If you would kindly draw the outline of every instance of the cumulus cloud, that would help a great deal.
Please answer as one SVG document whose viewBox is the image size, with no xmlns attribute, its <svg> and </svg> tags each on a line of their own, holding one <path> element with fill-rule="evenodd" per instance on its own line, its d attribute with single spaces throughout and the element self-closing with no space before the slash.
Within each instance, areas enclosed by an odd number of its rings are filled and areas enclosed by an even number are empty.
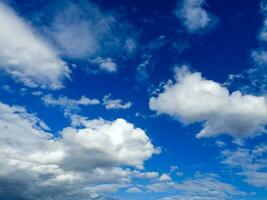
<svg viewBox="0 0 267 200">
<path fill-rule="evenodd" d="M 228 134 L 236 138 L 253 137 L 265 129 L 263 127 L 267 122 L 267 106 L 263 96 L 242 95 L 239 91 L 229 92 L 227 88 L 222 86 L 218 83 L 211 80 L 208 80 L 202 77 L 201 73 L 195 72 L 193 73 L 188 70 L 186 66 L 183 66 L 176 71 L 175 82 L 169 81 L 164 87 L 162 92 L 157 95 L 157 97 L 151 97 L 149 103 L 150 109 L 156 111 L 160 114 L 164 113 L 176 118 L 186 124 L 198 122 L 203 123 L 203 128 L 197 135 L 198 138 L 215 136 L 219 134 Z"/>
<path fill-rule="evenodd" d="M 178 6 L 175 12 L 176 17 L 179 18 L 186 28 L 189 33 L 199 33 L 199 32 L 211 27 L 215 22 L 215 18 L 207 11 L 203 8 L 203 7 L 206 2 L 205 0 L 183 0 L 181 5 L 178 5 Z"/>
<path fill-rule="evenodd" d="M 24 108 L 17 106 L 10 106 L 0 102 L 0 109 L 1 113 L 0 122 L 0 181 L 1 187 L 0 194 L 0 198 L 7 198 L 11 200 L 22 199 L 53 199 L 57 200 L 66 199 L 104 199 L 100 195 L 115 191 L 129 182 L 131 170 L 123 168 L 129 166 L 135 168 L 142 169 L 145 160 L 149 159 L 157 151 L 152 144 L 150 140 L 142 129 L 135 128 L 133 124 L 127 122 L 123 119 L 118 119 L 114 121 L 107 121 L 100 119 L 83 121 L 83 127 L 76 128 L 68 127 L 64 128 L 61 132 L 60 137 L 56 138 L 49 132 L 49 128 L 40 120 L 35 116 L 27 112 Z"/>
<path fill-rule="evenodd" d="M 105 107 L 105 108 L 109 110 L 114 109 L 129 109 L 132 105 L 132 103 L 131 102 L 127 102 L 125 103 L 120 99 L 110 99 L 111 95 L 110 94 L 105 96 L 104 96 L 103 100 L 103 104 Z"/>
<path fill-rule="evenodd" d="M 52 47 L 48 45 L 46 41 L 38 35 L 35 31 L 25 20 L 20 17 L 9 7 L 2 2 L 0 2 L 0 67 L 8 73 L 28 86 L 32 87 L 41 86 L 49 88 L 56 89 L 63 87 L 62 80 L 64 77 L 68 77 L 70 70 L 64 61 L 60 59 L 57 53 Z"/>
</svg>

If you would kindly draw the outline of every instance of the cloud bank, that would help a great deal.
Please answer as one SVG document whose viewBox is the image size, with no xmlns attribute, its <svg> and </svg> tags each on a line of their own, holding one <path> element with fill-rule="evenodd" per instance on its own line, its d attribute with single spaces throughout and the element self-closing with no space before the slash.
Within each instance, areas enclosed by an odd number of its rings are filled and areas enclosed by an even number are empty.
<svg viewBox="0 0 267 200">
<path fill-rule="evenodd" d="M 10 106 L 6 104 L 0 103 L 1 118 L 0 119 L 0 186 L 1 184 L 0 196 L 11 200 L 24 199 L 53 199 L 57 200 L 66 199 L 76 199 L 87 200 L 99 197 L 103 194 L 114 191 L 123 186 L 125 187 L 130 180 L 131 171 L 124 167 L 130 167 L 138 169 L 142 169 L 145 160 L 149 159 L 153 154 L 158 152 L 156 148 L 152 145 L 150 140 L 143 130 L 135 127 L 123 119 L 118 119 L 114 121 L 106 121 L 102 119 L 90 120 L 84 120 L 79 128 L 67 127 L 62 130 L 59 138 L 54 138 L 45 124 L 35 116 L 27 112 L 24 108 L 17 106 Z"/>
</svg>

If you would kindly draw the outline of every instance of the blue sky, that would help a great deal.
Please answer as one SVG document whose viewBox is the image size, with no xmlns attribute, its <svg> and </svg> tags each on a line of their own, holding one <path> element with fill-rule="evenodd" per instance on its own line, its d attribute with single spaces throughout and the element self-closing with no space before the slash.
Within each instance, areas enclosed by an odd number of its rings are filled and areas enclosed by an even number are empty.
<svg viewBox="0 0 267 200">
<path fill-rule="evenodd" d="M 266 140 L 267 110 L 266 94 L 267 90 L 267 2 L 258 0 L 223 0 L 151 0 L 143 1 L 121 0 L 81 0 L 75 1 L 49 0 L 1 0 L 0 5 L 0 72 L 0 200 L 108 200 L 112 199 L 135 200 L 267 200 L 267 144 Z"/>
</svg>

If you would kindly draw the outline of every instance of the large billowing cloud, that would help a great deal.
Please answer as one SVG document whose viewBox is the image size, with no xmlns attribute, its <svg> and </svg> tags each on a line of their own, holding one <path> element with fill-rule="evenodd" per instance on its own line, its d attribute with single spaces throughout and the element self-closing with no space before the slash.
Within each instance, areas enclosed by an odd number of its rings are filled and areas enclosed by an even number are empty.
<svg viewBox="0 0 267 200">
<path fill-rule="evenodd" d="M 56 51 L 43 39 L 35 32 L 31 26 L 20 17 L 10 8 L 1 2 L 0 3 L 0 67 L 13 76 L 29 86 L 35 86 L 39 85 L 55 89 L 62 87 L 62 78 L 69 75 L 69 70 L 65 62 L 59 58 Z"/>
<path fill-rule="evenodd" d="M 205 0 L 183 0 L 183 4 L 178 6 L 175 12 L 176 16 L 179 18 L 186 28 L 189 33 L 199 33 L 199 32 L 211 27 L 215 22 L 216 21 L 214 17 L 202 7 L 206 3 Z"/>
<path fill-rule="evenodd" d="M 203 123 L 203 128 L 197 135 L 197 137 L 210 137 L 225 133 L 233 136 L 234 137 L 252 137 L 261 131 L 263 131 L 263 127 L 267 122 L 267 106 L 264 97 L 248 95 L 242 95 L 239 91 L 229 92 L 227 88 L 216 82 L 203 78 L 201 74 L 197 72 L 193 73 L 188 70 L 187 67 L 184 66 L 177 70 L 175 78 L 176 78 L 175 82 L 170 81 L 164 86 L 164 90 L 156 97 L 152 97 L 149 103 L 150 109 L 162 113 L 172 116 L 186 124 L 191 123 L 199 122 Z"/>
<path fill-rule="evenodd" d="M 63 129 L 59 138 L 55 138 L 49 133 L 49 129 L 44 123 L 21 107 L 8 105 L 0 103 L 1 116 L 0 121 L 0 198 L 6 198 L 10 200 L 25 199 L 53 199 L 57 200 L 66 199 L 91 199 L 97 197 L 101 194 L 108 192 L 113 192 L 129 183 L 131 171 L 127 167 L 142 169 L 144 161 L 148 159 L 157 151 L 152 145 L 150 140 L 142 129 L 136 128 L 131 124 L 122 119 L 118 119 L 114 121 L 106 121 L 101 119 L 93 120 L 85 120 L 80 124 L 79 128 L 68 127 Z"/>
</svg>

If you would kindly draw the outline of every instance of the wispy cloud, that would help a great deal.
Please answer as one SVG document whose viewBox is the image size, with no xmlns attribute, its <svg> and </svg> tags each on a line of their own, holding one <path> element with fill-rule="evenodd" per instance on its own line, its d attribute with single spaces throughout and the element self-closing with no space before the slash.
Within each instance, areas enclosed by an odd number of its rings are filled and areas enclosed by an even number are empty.
<svg viewBox="0 0 267 200">
<path fill-rule="evenodd" d="M 104 105 L 106 109 L 110 110 L 115 109 L 129 109 L 132 105 L 132 103 L 130 102 L 125 102 L 125 103 L 120 99 L 111 99 L 111 95 L 110 94 L 105 96 L 104 95 L 103 101 L 103 105 Z"/>
<path fill-rule="evenodd" d="M 267 161 L 266 157 L 267 153 L 267 148 L 266 144 L 261 144 L 251 148 L 246 148 L 244 147 L 238 148 L 234 150 L 224 150 L 222 153 L 224 160 L 221 162 L 232 169 L 237 170 L 236 174 L 240 176 L 244 177 L 244 181 L 253 186 L 267 188 L 267 170 L 266 172 L 267 165 Z"/>
<path fill-rule="evenodd" d="M 88 70 L 94 73 L 96 73 L 100 71 L 105 71 L 111 73 L 113 73 L 117 71 L 118 70 L 118 66 L 117 65 L 112 59 L 113 58 L 108 58 L 98 57 L 94 59 L 90 62 L 96 67 L 93 68 Z"/>
<path fill-rule="evenodd" d="M 172 195 L 161 198 L 161 200 L 188 200 L 186 199 L 195 200 L 199 200 L 197 199 L 206 200 L 224 200 L 231 199 L 235 197 L 241 197 L 247 194 L 240 191 L 236 188 L 229 184 L 222 182 L 218 176 L 214 174 L 204 174 L 196 173 L 194 177 L 188 178 L 180 182 L 168 181 L 152 183 L 152 184 L 145 186 L 148 190 L 155 193 L 159 192 L 163 192 L 170 191 Z"/>
<path fill-rule="evenodd" d="M 263 21 L 262 26 L 259 32 L 258 39 L 259 45 L 258 43 L 258 48 L 251 50 L 252 66 L 244 71 L 238 74 L 230 74 L 228 80 L 226 84 L 234 87 L 237 85 L 240 89 L 246 92 L 260 94 L 265 93 L 267 89 L 267 72 L 266 68 L 267 64 L 267 51 L 266 47 L 267 37 L 267 1 L 263 0 L 260 5 L 261 13 L 263 17 Z"/>
<path fill-rule="evenodd" d="M 94 3 L 90 1 L 78 1 L 75 3 L 67 1 L 60 10 L 56 10 L 56 14 L 53 18 L 51 24 L 48 25 L 45 30 L 48 36 L 50 36 L 57 45 L 62 55 L 72 59 L 85 60 L 90 60 L 89 65 L 97 65 L 99 67 L 94 70 L 113 72 L 117 71 L 117 65 L 113 60 L 117 58 L 118 56 L 131 57 L 135 52 L 138 47 L 137 36 L 133 30 L 133 27 L 126 21 L 119 14 L 112 10 L 104 10 Z M 91 67 L 89 66 L 89 72 Z"/>
<path fill-rule="evenodd" d="M 58 55 L 54 48 L 49 45 L 46 40 L 39 36 L 33 28 L 24 19 L 17 15 L 13 9 L 1 2 L 0 5 L 0 67 L 18 80 L 22 81 L 26 85 L 32 87 L 40 86 L 48 88 L 57 89 L 63 87 L 62 80 L 64 77 L 68 77 L 70 71 L 67 65 Z"/>
<path fill-rule="evenodd" d="M 216 23 L 216 18 L 210 13 L 206 10 L 204 8 L 206 1 L 204 0 L 183 0 L 180 5 L 179 3 L 176 8 L 175 13 L 176 17 L 180 19 L 181 22 L 186 28 L 189 33 L 200 33 L 209 29 Z"/>
<path fill-rule="evenodd" d="M 62 107 L 66 116 L 70 117 L 74 111 L 79 111 L 81 106 L 85 106 L 94 105 L 100 104 L 100 101 L 97 99 L 90 99 L 84 96 L 81 96 L 81 98 L 77 100 L 73 99 L 71 99 L 65 96 L 61 96 L 57 98 L 55 98 L 50 94 L 49 94 L 42 97 L 42 101 L 43 101 L 45 105 L 50 106 L 57 106 Z"/>
</svg>

